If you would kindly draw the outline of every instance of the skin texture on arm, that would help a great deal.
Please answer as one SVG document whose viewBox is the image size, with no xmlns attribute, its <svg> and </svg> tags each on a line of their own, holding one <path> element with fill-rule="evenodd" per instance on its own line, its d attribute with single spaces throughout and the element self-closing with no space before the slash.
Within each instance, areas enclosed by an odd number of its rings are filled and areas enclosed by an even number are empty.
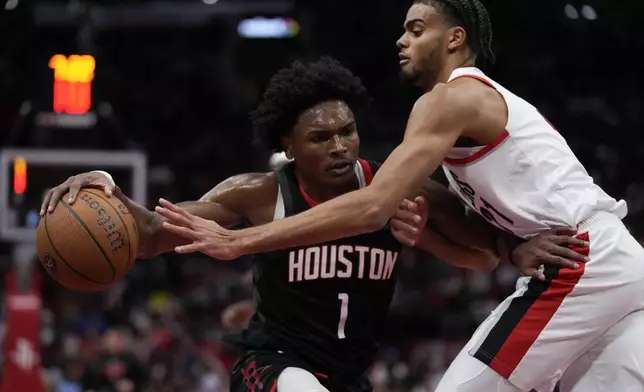
<svg viewBox="0 0 644 392">
<path fill-rule="evenodd" d="M 277 190 L 274 175 L 269 173 L 248 173 L 231 177 L 216 186 L 197 201 L 190 201 L 179 203 L 180 206 L 196 216 L 217 222 L 221 226 L 228 228 L 246 222 L 253 224 L 260 224 L 268 222 L 272 216 Z M 114 193 L 132 212 L 138 225 L 141 239 L 140 257 L 149 258 L 159 254 L 172 251 L 175 247 L 190 242 L 183 238 L 163 229 L 164 218 L 157 213 L 137 204 L 116 188 Z"/>
<path fill-rule="evenodd" d="M 375 175 L 371 185 L 356 191 L 348 193 L 316 207 L 301 214 L 256 228 L 245 229 L 235 235 L 240 239 L 241 253 L 255 253 L 328 241 L 381 229 L 395 212 L 401 202 L 407 195 L 419 190 L 443 159 L 465 128 L 468 122 L 477 112 L 477 105 L 467 100 L 467 94 L 462 94 L 446 85 L 441 85 L 418 100 L 411 114 L 403 142 L 394 151 Z"/>
<path fill-rule="evenodd" d="M 486 271 L 491 271 L 497 266 L 500 259 L 497 248 L 497 236 L 501 234 L 500 230 L 487 223 L 477 214 L 468 210 L 458 197 L 441 184 L 430 179 L 425 184 L 420 192 L 427 204 L 428 221 L 417 242 L 416 246 L 457 267 Z"/>
<path fill-rule="evenodd" d="M 498 258 L 497 238 L 502 232 L 487 222 L 476 213 L 467 209 L 458 196 L 442 185 L 432 180 L 427 180 L 420 193 L 428 203 L 428 219 L 432 229 L 439 232 L 449 240 L 464 247 L 481 251 Z"/>
<path fill-rule="evenodd" d="M 499 259 L 491 253 L 467 247 L 456 243 L 434 228 L 433 229 L 431 222 L 423 230 L 415 247 L 422 249 L 453 266 L 468 269 L 489 272 L 495 269 L 499 262 Z"/>
<path fill-rule="evenodd" d="M 277 181 L 274 173 L 249 173 L 231 177 L 216 186 L 196 202 L 187 202 L 187 210 L 194 210 L 193 214 L 205 219 L 214 221 L 224 227 L 231 227 L 244 222 L 254 225 L 264 224 L 272 220 L 277 192 Z M 151 212 L 156 216 L 150 226 L 153 234 L 150 243 L 153 247 L 152 255 L 171 251 L 178 245 L 185 244 L 186 240 L 163 229 L 164 218 L 155 212 Z"/>
</svg>

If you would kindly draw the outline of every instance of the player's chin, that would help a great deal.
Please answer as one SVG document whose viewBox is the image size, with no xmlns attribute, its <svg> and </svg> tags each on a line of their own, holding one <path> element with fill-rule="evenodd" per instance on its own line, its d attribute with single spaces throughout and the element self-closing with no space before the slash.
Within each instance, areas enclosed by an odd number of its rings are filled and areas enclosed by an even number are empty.
<svg viewBox="0 0 644 392">
<path fill-rule="evenodd" d="M 406 64 L 400 66 L 400 76 L 402 80 L 406 82 L 413 83 L 418 79 L 418 75 L 413 68 L 410 63 L 406 63 Z"/>
<path fill-rule="evenodd" d="M 347 168 L 343 170 L 329 170 L 325 171 L 324 177 L 327 184 L 332 185 L 341 185 L 349 181 L 353 180 L 355 173 L 352 168 Z"/>
</svg>

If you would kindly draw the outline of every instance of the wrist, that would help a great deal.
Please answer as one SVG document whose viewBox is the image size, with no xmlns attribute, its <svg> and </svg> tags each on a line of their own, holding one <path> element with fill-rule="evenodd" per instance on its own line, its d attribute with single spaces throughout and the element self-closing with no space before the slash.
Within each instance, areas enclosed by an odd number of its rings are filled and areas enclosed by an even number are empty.
<svg viewBox="0 0 644 392">
<path fill-rule="evenodd" d="M 90 172 L 93 173 L 98 173 L 104 175 L 107 179 L 109 183 L 112 188 L 116 188 L 116 185 L 114 180 L 110 173 L 100 170 L 94 170 Z"/>
<path fill-rule="evenodd" d="M 503 233 L 498 235 L 496 240 L 497 250 L 499 257 L 502 261 L 506 261 L 512 265 L 516 265 L 513 257 L 513 253 L 516 248 L 518 243 L 514 241 L 509 241 Z"/>
<path fill-rule="evenodd" d="M 235 235 L 237 243 L 237 247 L 239 250 L 240 256 L 242 255 L 258 253 L 263 253 L 259 246 L 259 235 L 263 232 L 256 227 L 251 227 L 244 229 L 235 231 Z"/>
</svg>

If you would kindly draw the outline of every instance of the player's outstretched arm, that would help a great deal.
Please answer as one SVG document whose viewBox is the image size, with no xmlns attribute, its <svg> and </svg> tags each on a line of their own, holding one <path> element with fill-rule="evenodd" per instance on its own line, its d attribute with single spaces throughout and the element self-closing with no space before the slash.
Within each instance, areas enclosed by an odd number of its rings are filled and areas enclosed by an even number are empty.
<svg viewBox="0 0 644 392">
<path fill-rule="evenodd" d="M 396 211 L 399 205 L 406 196 L 420 189 L 427 179 L 435 170 L 465 128 L 471 116 L 475 115 L 477 106 L 471 104 L 462 96 L 445 85 L 441 85 L 419 99 L 411 112 L 403 141 L 386 160 L 376 174 L 370 185 L 357 191 L 346 194 L 296 216 L 275 222 L 265 226 L 247 230 L 240 234 L 245 253 L 249 252 L 253 253 L 332 240 L 378 230 L 383 227 Z"/>
<path fill-rule="evenodd" d="M 167 229 L 192 240 L 192 244 L 176 248 L 176 252 L 183 253 L 199 251 L 219 259 L 234 259 L 243 254 L 265 252 L 329 241 L 374 231 L 383 227 L 396 211 L 399 205 L 407 195 L 419 190 L 428 177 L 437 167 L 471 120 L 478 115 L 479 106 L 456 89 L 441 85 L 419 99 L 411 113 L 403 142 L 392 153 L 375 175 L 371 185 L 328 201 L 300 214 L 257 227 L 235 231 L 230 231 L 209 222 L 198 219 L 164 200 L 160 200 L 158 211 L 173 222 L 164 224 Z"/>
<path fill-rule="evenodd" d="M 140 257 L 147 258 L 171 251 L 177 246 L 187 243 L 188 241 L 163 229 L 164 218 L 158 214 L 135 202 L 122 192 L 109 176 L 102 172 L 89 172 L 70 177 L 67 181 L 52 189 L 45 195 L 41 209 L 41 214 L 52 212 L 63 195 L 69 192 L 70 196 L 67 202 L 74 203 L 80 189 L 85 188 L 97 188 L 103 190 L 108 197 L 116 197 L 125 204 L 132 213 L 138 227 L 140 240 Z M 232 177 L 219 184 L 197 201 L 188 201 L 178 204 L 194 215 L 205 219 L 212 220 L 225 227 L 230 227 L 248 220 L 249 210 L 247 201 L 251 200 L 264 193 L 266 189 L 270 187 L 270 180 L 267 173 L 249 173 Z"/>
<path fill-rule="evenodd" d="M 222 226 L 228 228 L 242 223 L 247 220 L 246 216 L 247 209 L 244 202 L 248 200 L 255 191 L 253 187 L 254 183 L 266 176 L 266 173 L 249 173 L 235 176 L 223 181 L 196 201 L 186 201 L 178 204 L 191 213 L 204 219 L 215 221 Z M 187 240 L 163 229 L 164 218 L 156 212 L 148 210 L 147 208 L 136 203 L 124 194 L 117 187 L 115 194 L 132 212 L 139 228 L 141 240 L 140 258 L 149 258 L 167 252 L 173 251 L 175 247 L 186 244 Z M 138 225 L 140 220 L 143 225 Z"/>
</svg>

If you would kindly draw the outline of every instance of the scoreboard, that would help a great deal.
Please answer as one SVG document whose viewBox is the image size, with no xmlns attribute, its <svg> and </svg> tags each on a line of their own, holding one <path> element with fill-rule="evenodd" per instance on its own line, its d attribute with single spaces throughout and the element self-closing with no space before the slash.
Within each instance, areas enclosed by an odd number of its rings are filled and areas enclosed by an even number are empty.
<svg viewBox="0 0 644 392">
<path fill-rule="evenodd" d="M 79 114 L 87 114 L 91 108 L 92 100 L 92 82 L 94 78 L 94 72 L 96 64 L 94 57 L 90 55 L 71 55 L 67 57 L 60 54 L 54 54 L 49 61 L 49 67 L 53 70 L 54 76 L 53 99 L 53 109 L 56 113 Z"/>
</svg>

